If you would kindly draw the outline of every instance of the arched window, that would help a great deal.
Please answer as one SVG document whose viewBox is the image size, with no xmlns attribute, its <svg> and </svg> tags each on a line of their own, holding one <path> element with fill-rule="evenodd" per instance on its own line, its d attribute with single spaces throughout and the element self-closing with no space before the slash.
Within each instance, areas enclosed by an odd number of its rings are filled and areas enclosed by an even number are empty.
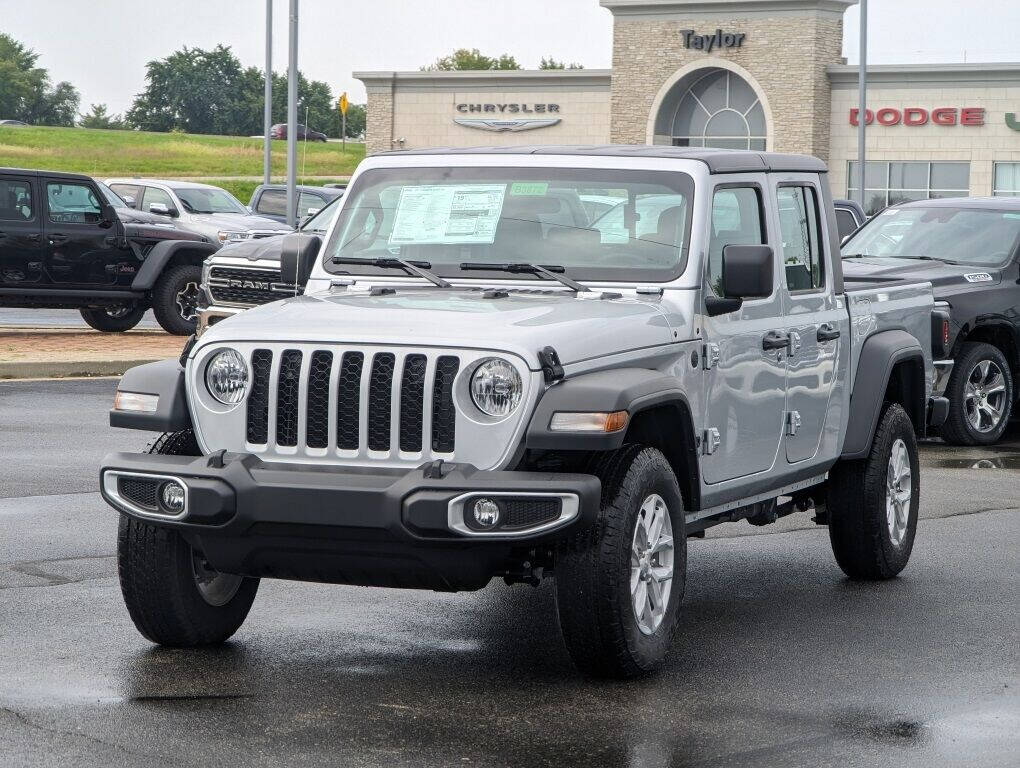
<svg viewBox="0 0 1020 768">
<path fill-rule="evenodd" d="M 767 134 L 764 108 L 751 86 L 739 75 L 723 69 L 713 69 L 704 74 L 699 73 L 686 89 L 678 93 L 679 100 L 666 99 L 659 116 L 657 134 L 669 138 L 674 146 L 706 147 L 759 150 L 766 150 Z"/>
</svg>

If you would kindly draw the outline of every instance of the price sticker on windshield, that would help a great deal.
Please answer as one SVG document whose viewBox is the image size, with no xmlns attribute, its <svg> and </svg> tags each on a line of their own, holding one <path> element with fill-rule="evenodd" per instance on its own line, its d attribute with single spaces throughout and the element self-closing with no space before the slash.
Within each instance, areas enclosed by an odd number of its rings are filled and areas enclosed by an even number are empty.
<svg viewBox="0 0 1020 768">
<path fill-rule="evenodd" d="M 393 228 L 388 241 L 390 245 L 463 244 L 493 244 L 506 190 L 505 184 L 469 184 L 465 185 L 424 185 L 406 186 L 402 188 L 395 215 Z"/>
</svg>

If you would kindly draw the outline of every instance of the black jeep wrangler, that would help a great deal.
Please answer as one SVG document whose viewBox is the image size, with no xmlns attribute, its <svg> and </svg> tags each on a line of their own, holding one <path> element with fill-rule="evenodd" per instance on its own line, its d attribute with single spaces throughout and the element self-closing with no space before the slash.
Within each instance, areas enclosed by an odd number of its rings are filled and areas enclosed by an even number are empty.
<svg viewBox="0 0 1020 768">
<path fill-rule="evenodd" d="M 84 175 L 43 171 L 0 168 L 0 307 L 76 308 L 91 327 L 104 332 L 127 331 L 136 325 L 150 306 L 158 322 L 169 334 L 188 335 L 195 331 L 202 262 L 219 247 L 200 235 L 182 229 L 160 217 L 132 210 L 104 184 Z"/>
</svg>

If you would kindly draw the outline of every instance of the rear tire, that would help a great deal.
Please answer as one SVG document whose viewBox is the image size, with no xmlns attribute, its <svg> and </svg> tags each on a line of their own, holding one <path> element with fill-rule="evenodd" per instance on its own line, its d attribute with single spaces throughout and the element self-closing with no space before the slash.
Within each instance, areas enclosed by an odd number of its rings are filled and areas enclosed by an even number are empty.
<svg viewBox="0 0 1020 768">
<path fill-rule="evenodd" d="M 596 523 L 560 548 L 555 561 L 556 600 L 561 630 L 572 660 L 581 671 L 594 677 L 631 678 L 654 672 L 664 662 L 677 628 L 686 575 L 686 541 L 683 503 L 677 480 L 666 458 L 656 449 L 631 444 L 603 458 L 595 471 L 602 481 L 602 503 Z M 673 533 L 667 549 L 668 531 Z"/>
<path fill-rule="evenodd" d="M 838 462 L 830 474 L 827 503 L 831 545 L 838 564 L 847 576 L 856 580 L 882 580 L 892 578 L 901 572 L 909 560 L 916 531 L 920 485 L 917 447 L 913 424 L 900 404 L 887 404 L 883 409 L 868 456 L 864 460 Z"/>
<path fill-rule="evenodd" d="M 152 308 L 157 321 L 164 330 L 171 334 L 185 336 L 193 334 L 196 330 L 198 317 L 198 307 L 202 270 L 200 266 L 189 264 L 178 264 L 165 271 L 156 283 L 152 293 Z"/>
<path fill-rule="evenodd" d="M 955 362 L 945 393 L 950 402 L 950 409 L 946 422 L 941 428 L 941 434 L 947 442 L 957 445 L 990 445 L 999 441 L 1008 424 L 1014 397 L 1014 392 L 1011 368 L 1003 353 L 996 347 L 986 343 L 968 342 L 963 344 Z"/>
<path fill-rule="evenodd" d="M 191 647 L 221 643 L 231 637 L 244 622 L 257 593 L 260 580 L 220 573 L 210 568 L 201 553 L 192 548 L 178 532 L 126 515 L 121 514 L 118 537 L 118 569 L 122 594 L 129 613 L 138 631 L 149 640 L 160 645 L 175 647 Z M 192 430 L 163 434 L 149 447 L 149 453 L 168 455 L 200 455 Z"/>
<path fill-rule="evenodd" d="M 136 326 L 145 314 L 146 307 L 129 307 L 116 307 L 80 308 L 80 313 L 84 321 L 92 328 L 98 331 L 108 333 L 128 331 Z"/>
</svg>

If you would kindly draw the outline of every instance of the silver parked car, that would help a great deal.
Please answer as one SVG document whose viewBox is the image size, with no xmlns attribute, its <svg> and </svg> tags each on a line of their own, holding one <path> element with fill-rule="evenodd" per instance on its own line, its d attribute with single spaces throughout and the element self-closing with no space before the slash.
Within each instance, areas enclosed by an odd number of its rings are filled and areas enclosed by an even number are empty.
<svg viewBox="0 0 1020 768">
<path fill-rule="evenodd" d="M 178 226 L 205 236 L 212 242 L 224 244 L 289 233 L 293 228 L 272 219 L 252 214 L 250 210 L 227 191 L 212 185 L 172 180 L 114 178 L 107 180 L 107 184 L 133 208 L 172 218 Z"/>
</svg>

